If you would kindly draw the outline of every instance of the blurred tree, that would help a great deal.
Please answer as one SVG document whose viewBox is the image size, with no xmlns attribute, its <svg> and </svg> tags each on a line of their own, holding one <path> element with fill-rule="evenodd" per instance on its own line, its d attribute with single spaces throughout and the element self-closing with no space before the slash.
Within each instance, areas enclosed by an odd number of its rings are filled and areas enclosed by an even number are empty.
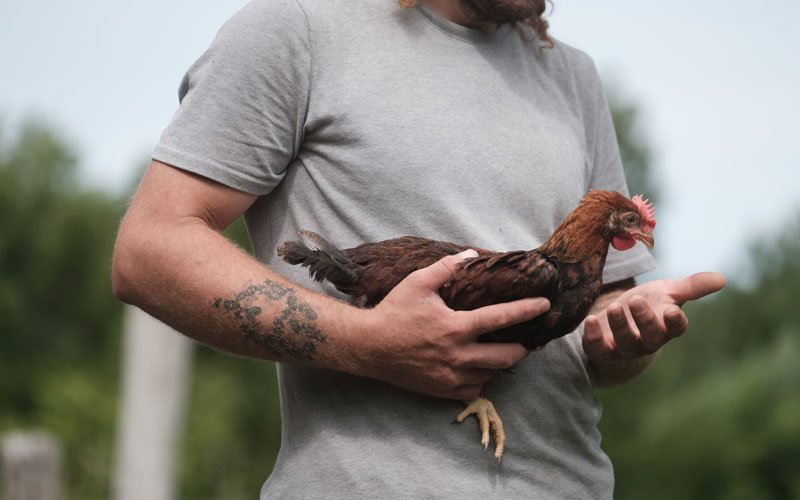
<svg viewBox="0 0 800 500">
<path fill-rule="evenodd" d="M 109 257 L 120 210 L 117 202 L 104 194 L 79 190 L 76 180 L 76 157 L 58 136 L 41 123 L 31 121 L 24 124 L 14 137 L 0 137 L 0 242 L 0 404 L 5 410 L 0 415 L 0 430 L 18 427 L 45 426 L 57 433 L 65 443 L 68 460 L 67 474 L 74 492 L 79 492 L 82 498 L 102 498 L 106 496 L 109 450 L 112 427 L 117 339 L 121 308 L 110 293 L 109 276 Z"/>
</svg>

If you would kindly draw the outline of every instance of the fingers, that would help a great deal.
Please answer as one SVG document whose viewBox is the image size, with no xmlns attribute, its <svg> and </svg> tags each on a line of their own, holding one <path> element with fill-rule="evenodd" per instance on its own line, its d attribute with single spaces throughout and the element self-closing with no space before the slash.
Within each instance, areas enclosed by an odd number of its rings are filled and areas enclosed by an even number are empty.
<svg viewBox="0 0 800 500">
<path fill-rule="evenodd" d="M 688 301 L 695 300 L 720 290 L 725 286 L 725 279 L 722 274 L 713 272 L 700 272 L 675 281 L 676 290 L 671 294 L 678 304 L 682 304 Z"/>
<path fill-rule="evenodd" d="M 617 350 L 623 353 L 632 353 L 640 350 L 641 339 L 637 330 L 626 314 L 624 309 L 621 304 L 614 302 L 607 307 L 607 315 L 609 324 Z"/>
<path fill-rule="evenodd" d="M 676 305 L 665 310 L 664 315 L 664 320 L 667 332 L 667 336 L 670 338 L 674 338 L 679 336 L 686 332 L 688 328 L 688 319 L 684 312 Z"/>
<path fill-rule="evenodd" d="M 605 336 L 599 319 L 595 316 L 588 316 L 585 321 L 584 326 L 584 330 L 583 343 L 584 351 L 589 358 L 594 359 L 604 359 L 614 352 L 615 347 L 612 341 Z"/>
<path fill-rule="evenodd" d="M 662 322 L 653 309 L 641 296 L 632 296 L 629 302 L 629 309 L 640 336 L 640 343 L 643 344 L 648 352 L 656 350 L 669 340 Z"/>
<path fill-rule="evenodd" d="M 467 329 L 470 336 L 474 337 L 535 318 L 549 310 L 550 302 L 544 298 L 539 297 L 518 300 L 510 302 L 491 305 L 469 311 L 459 311 L 456 313 L 467 321 Z"/>
<path fill-rule="evenodd" d="M 450 255 L 441 259 L 428 267 L 419 270 L 413 273 L 413 275 L 417 281 L 432 290 L 439 290 L 447 281 L 451 279 L 459 263 L 466 259 L 477 257 L 478 253 L 474 250 L 470 249 L 455 255 Z"/>
<path fill-rule="evenodd" d="M 590 316 L 585 320 L 583 342 L 584 351 L 592 359 L 605 361 L 634 358 L 655 352 L 670 340 L 683 334 L 688 329 L 688 319 L 677 305 L 668 306 L 660 315 L 642 296 L 633 295 L 627 303 L 627 309 L 615 301 L 606 308 L 606 316 L 608 323 L 608 332 L 604 331 L 603 325 L 597 317 Z"/>
<path fill-rule="evenodd" d="M 706 272 L 694 274 L 682 279 L 658 281 L 635 290 L 607 306 L 605 313 L 607 324 L 592 316 L 587 317 L 584 323 L 583 347 L 589 359 L 607 361 L 630 359 L 654 353 L 670 340 L 684 334 L 688 328 L 688 319 L 679 306 L 685 302 L 698 299 L 724 288 L 725 280 L 720 273 Z"/>
</svg>

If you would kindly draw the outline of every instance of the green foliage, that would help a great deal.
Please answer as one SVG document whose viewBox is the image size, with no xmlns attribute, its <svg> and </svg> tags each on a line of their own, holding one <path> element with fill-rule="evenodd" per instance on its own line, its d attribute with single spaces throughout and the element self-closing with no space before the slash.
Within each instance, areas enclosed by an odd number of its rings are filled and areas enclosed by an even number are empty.
<svg viewBox="0 0 800 500">
<path fill-rule="evenodd" d="M 189 411 L 182 463 L 182 497 L 189 499 L 251 499 L 259 490 L 273 466 L 280 443 L 280 417 L 277 401 L 277 379 L 273 364 L 232 357 L 206 349 L 198 351 L 197 367 Z"/>
<path fill-rule="evenodd" d="M 120 209 L 119 204 L 102 193 L 80 191 L 76 181 L 76 158 L 69 148 L 48 128 L 31 121 L 13 138 L 0 138 L 0 241 L 0 402 L 4 409 L 0 422 L 0 431 L 12 428 L 45 427 L 57 433 L 67 447 L 68 476 L 73 491 L 81 498 L 103 498 L 107 496 L 108 464 L 113 425 L 119 320 L 121 305 L 111 297 L 109 278 L 109 259 Z"/>
<path fill-rule="evenodd" d="M 709 364 L 705 372 L 691 377 L 683 375 L 676 380 L 669 372 L 679 371 L 685 357 L 702 357 L 702 351 L 714 347 L 698 333 L 683 340 L 664 355 L 653 372 L 628 387 L 604 395 L 605 408 L 614 408 L 614 413 L 606 417 L 603 430 L 607 450 L 614 461 L 617 473 L 617 498 L 641 498 L 641 491 L 651 492 L 646 497 L 656 499 L 687 498 L 709 499 L 748 498 L 777 499 L 800 498 L 800 482 L 796 478 L 800 465 L 800 396 L 796 389 L 800 383 L 800 366 L 796 361 L 800 353 L 799 329 L 788 329 L 777 333 L 773 340 L 754 352 L 732 358 L 723 363 Z M 670 369 L 662 375 L 661 368 L 668 364 Z"/>
<path fill-rule="evenodd" d="M 42 374 L 37 386 L 35 424 L 46 429 L 59 437 L 64 447 L 67 463 L 68 490 L 73 499 L 107 499 L 111 467 L 112 448 L 115 431 L 117 404 L 117 389 L 116 368 L 112 365 L 104 367 L 70 366 L 60 366 L 53 364 Z"/>
<path fill-rule="evenodd" d="M 226 229 L 224 233 L 226 237 L 230 239 L 240 247 L 249 253 L 252 253 L 252 249 L 246 229 L 244 222 L 242 217 L 239 217 Z"/>
</svg>

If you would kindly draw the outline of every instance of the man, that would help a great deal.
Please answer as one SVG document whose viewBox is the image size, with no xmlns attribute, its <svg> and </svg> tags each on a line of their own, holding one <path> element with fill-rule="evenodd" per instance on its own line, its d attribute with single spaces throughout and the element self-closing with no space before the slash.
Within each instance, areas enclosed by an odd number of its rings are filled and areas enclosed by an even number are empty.
<svg viewBox="0 0 800 500">
<path fill-rule="evenodd" d="M 164 135 L 120 229 L 114 260 L 114 288 L 120 298 L 140 307 L 201 342 L 232 353 L 278 361 L 283 423 L 282 446 L 274 472 L 262 490 L 262 498 L 418 498 L 439 497 L 610 498 L 614 476 L 595 429 L 600 413 L 592 388 L 624 382 L 642 371 L 662 344 L 686 331 L 687 322 L 678 305 L 722 288 L 722 276 L 706 273 L 679 280 L 652 282 L 633 288 L 632 277 L 652 268 L 652 258 L 642 249 L 610 255 L 604 277 L 609 286 L 584 328 L 531 355 L 519 345 L 476 344 L 480 334 L 537 316 L 549 307 L 545 299 L 529 299 L 467 312 L 449 311 L 436 293 L 462 255 L 449 257 L 408 277 L 374 309 L 363 311 L 338 300 L 332 289 L 310 284 L 305 271 L 279 262 L 274 249 L 302 228 L 315 230 L 345 247 L 409 233 L 500 250 L 532 248 L 543 242 L 589 187 L 626 191 L 611 120 L 596 71 L 589 57 L 548 37 L 537 0 L 429 0 L 405 9 L 388 0 L 255 0 L 230 20 L 181 83 L 181 106 Z M 472 430 L 447 424 L 465 400 L 482 392 L 500 408 L 510 441 L 502 466 L 480 452 Z M 243 213 L 258 260 L 248 257 L 221 236 L 220 231 Z"/>
</svg>

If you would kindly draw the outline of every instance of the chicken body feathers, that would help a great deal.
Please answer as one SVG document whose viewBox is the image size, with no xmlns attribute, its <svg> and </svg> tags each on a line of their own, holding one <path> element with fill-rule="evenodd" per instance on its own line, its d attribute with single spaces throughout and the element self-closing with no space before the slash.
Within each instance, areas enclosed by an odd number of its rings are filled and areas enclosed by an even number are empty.
<svg viewBox="0 0 800 500">
<path fill-rule="evenodd" d="M 440 291 L 441 298 L 453 310 L 470 310 L 492 304 L 532 297 L 547 297 L 551 302 L 551 311 L 533 320 L 482 335 L 478 340 L 484 342 L 518 342 L 530 349 L 536 349 L 576 328 L 588 312 L 600 288 L 590 285 L 597 269 L 602 270 L 602 263 L 598 259 L 576 271 L 569 265 L 565 267 L 537 250 L 528 251 L 494 252 L 478 249 L 478 257 L 466 259 Z M 340 250 L 315 233 L 304 231 L 303 235 L 314 244 L 310 247 L 298 241 L 287 242 L 279 248 L 278 254 L 288 262 L 308 267 L 310 275 L 318 281 L 328 281 L 340 291 L 351 296 L 359 307 L 374 307 L 408 274 L 433 264 L 445 256 L 459 253 L 471 247 L 418 237 L 407 236 L 374 243 L 367 243 L 350 249 Z"/>
</svg>

